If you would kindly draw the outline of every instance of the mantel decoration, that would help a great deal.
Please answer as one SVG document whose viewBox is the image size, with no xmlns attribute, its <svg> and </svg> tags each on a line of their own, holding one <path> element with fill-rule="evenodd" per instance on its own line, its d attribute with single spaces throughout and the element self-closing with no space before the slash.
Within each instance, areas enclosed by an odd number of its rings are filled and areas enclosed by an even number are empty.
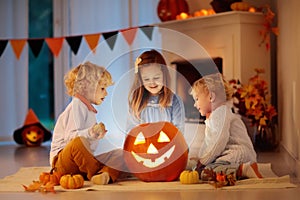
<svg viewBox="0 0 300 200">
<path fill-rule="evenodd" d="M 261 37 L 262 35 L 262 40 L 259 45 L 261 45 L 265 44 L 266 49 L 269 50 L 270 48 L 270 34 L 275 34 L 273 35 L 278 36 L 279 34 L 279 28 L 273 24 L 275 24 L 275 14 L 271 9 L 269 5 L 266 5 L 261 8 L 261 12 L 262 12 L 264 16 L 264 20 L 263 27 L 264 27 L 260 32 Z"/>
<path fill-rule="evenodd" d="M 158 16 L 162 22 L 170 20 L 175 20 L 177 15 L 178 15 L 183 12 L 186 13 L 190 12 L 189 11 L 188 2 L 187 4 L 186 0 L 160 0 L 158 4 L 157 9 Z"/>
<path fill-rule="evenodd" d="M 179 13 L 176 17 L 176 20 L 182 20 L 197 17 L 207 16 L 217 14 L 222 12 L 235 11 L 251 12 L 252 13 L 259 12 L 263 14 L 264 21 L 262 25 L 262 29 L 258 31 L 261 37 L 261 41 L 259 42 L 259 46 L 265 45 L 267 52 L 270 48 L 270 35 L 273 34 L 276 36 L 280 35 L 279 34 L 279 28 L 275 24 L 276 21 L 275 14 L 271 9 L 270 5 L 267 4 L 260 7 L 256 7 L 247 2 L 243 2 L 240 0 L 213 0 L 210 4 L 212 7 L 212 9 L 202 9 L 192 12 L 194 13 L 183 12 Z M 174 19 L 170 19 L 168 20 L 172 20 Z"/>
<path fill-rule="evenodd" d="M 248 84 L 243 84 L 238 80 L 233 79 L 228 82 L 232 85 L 234 90 L 233 97 L 234 110 L 242 116 L 250 121 L 250 126 L 254 127 L 254 133 L 248 133 L 254 143 L 255 147 L 261 150 L 272 150 L 276 148 L 278 144 L 277 125 L 277 112 L 274 106 L 270 103 L 271 97 L 270 92 L 269 94 L 268 83 L 260 76 L 265 73 L 264 69 L 255 69 L 256 74 L 250 78 Z"/>
<path fill-rule="evenodd" d="M 210 4 L 216 13 L 231 11 L 232 11 L 231 4 L 235 3 L 236 2 L 240 2 L 243 0 L 214 0 L 210 2 Z"/>
</svg>

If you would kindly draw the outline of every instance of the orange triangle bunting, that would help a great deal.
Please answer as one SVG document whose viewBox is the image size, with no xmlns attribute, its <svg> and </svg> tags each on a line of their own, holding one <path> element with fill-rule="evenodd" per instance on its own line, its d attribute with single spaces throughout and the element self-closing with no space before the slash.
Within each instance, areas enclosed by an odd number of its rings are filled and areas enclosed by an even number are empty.
<svg viewBox="0 0 300 200">
<path fill-rule="evenodd" d="M 59 38 L 46 38 L 45 40 L 48 46 L 51 51 L 55 56 L 56 57 L 58 56 L 61 50 L 63 43 L 63 39 L 65 39 L 61 37 Z"/>
<path fill-rule="evenodd" d="M 94 53 L 96 53 L 96 48 L 98 44 L 100 37 L 101 36 L 99 32 L 98 34 L 94 34 L 84 35 L 84 37 L 89 47 L 93 52 Z"/>
<path fill-rule="evenodd" d="M 129 29 L 121 30 L 121 32 L 123 36 L 129 45 L 131 45 L 135 38 L 137 30 L 137 28 L 133 28 Z"/>
<path fill-rule="evenodd" d="M 25 39 L 16 39 L 14 40 L 10 40 L 11 45 L 15 54 L 17 58 L 18 59 L 19 59 L 23 49 L 25 45 L 27 40 Z"/>
</svg>

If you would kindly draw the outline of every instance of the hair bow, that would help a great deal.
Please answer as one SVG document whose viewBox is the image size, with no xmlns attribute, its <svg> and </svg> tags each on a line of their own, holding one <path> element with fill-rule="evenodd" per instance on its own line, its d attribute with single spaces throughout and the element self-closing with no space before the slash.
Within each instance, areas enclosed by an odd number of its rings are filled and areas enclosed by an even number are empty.
<svg viewBox="0 0 300 200">
<path fill-rule="evenodd" d="M 138 57 L 135 61 L 135 73 L 138 73 L 138 66 L 139 64 L 142 60 L 142 58 Z"/>
</svg>

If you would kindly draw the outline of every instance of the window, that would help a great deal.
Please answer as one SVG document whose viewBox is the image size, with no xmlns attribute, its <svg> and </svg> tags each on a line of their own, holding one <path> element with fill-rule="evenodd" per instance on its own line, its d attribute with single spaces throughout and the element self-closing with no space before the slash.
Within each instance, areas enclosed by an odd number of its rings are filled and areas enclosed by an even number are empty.
<svg viewBox="0 0 300 200">
<path fill-rule="evenodd" d="M 44 41 L 44 43 L 40 52 L 36 58 L 31 50 L 29 50 L 29 74 L 28 72 L 29 80 L 29 108 L 32 108 L 38 117 L 40 121 L 47 129 L 52 130 L 54 123 L 54 103 L 53 80 L 53 57 L 48 47 Z M 41 38 L 52 37 L 53 30 L 52 21 L 52 15 L 53 11 L 52 0 L 29 0 L 29 38 Z"/>
</svg>

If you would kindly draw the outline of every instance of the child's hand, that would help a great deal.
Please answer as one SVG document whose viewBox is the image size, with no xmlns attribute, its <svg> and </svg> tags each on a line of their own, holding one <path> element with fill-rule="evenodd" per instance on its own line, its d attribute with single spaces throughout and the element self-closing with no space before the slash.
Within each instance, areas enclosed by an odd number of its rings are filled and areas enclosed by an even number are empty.
<svg viewBox="0 0 300 200">
<path fill-rule="evenodd" d="M 102 139 L 105 135 L 107 131 L 105 128 L 105 125 L 102 123 L 97 123 L 99 124 L 95 124 L 92 128 L 89 129 L 89 134 L 92 138 L 97 139 Z"/>
</svg>

